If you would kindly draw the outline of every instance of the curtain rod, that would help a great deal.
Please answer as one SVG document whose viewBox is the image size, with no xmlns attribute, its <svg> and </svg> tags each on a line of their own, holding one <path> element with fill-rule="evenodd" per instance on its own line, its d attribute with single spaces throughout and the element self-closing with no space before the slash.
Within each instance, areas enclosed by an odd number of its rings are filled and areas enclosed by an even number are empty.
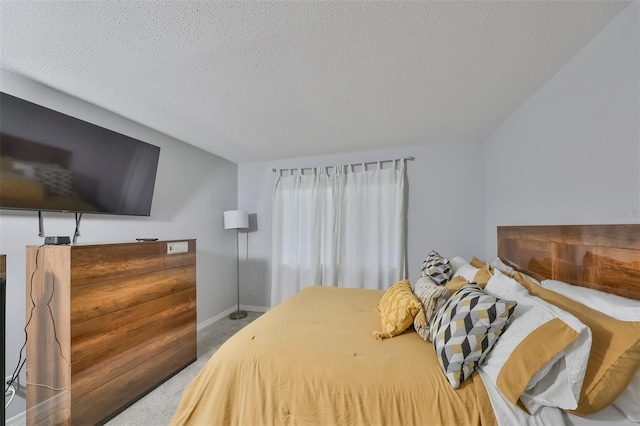
<svg viewBox="0 0 640 426">
<path fill-rule="evenodd" d="M 379 163 L 383 163 L 400 160 L 401 159 L 391 159 L 387 160 L 375 161 L 364 162 L 360 162 L 347 164 L 341 166 L 348 166 L 346 167 L 352 166 L 372 164 Z M 317 168 L 315 167 L 298 167 L 294 168 L 282 168 L 280 169 L 272 168 L 272 172 L 276 172 L 286 170 L 303 170 Z M 415 160 L 415 156 L 407 156 L 409 157 L 401 158 L 407 161 L 411 161 Z M 340 166 L 323 166 L 326 167 L 331 167 L 333 168 L 338 167 L 342 167 Z"/>
</svg>

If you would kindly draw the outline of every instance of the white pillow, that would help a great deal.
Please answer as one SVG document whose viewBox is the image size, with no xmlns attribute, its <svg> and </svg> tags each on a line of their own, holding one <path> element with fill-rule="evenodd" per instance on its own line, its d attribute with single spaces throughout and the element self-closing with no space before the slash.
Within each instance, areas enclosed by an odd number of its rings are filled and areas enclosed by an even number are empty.
<svg viewBox="0 0 640 426">
<path fill-rule="evenodd" d="M 612 404 L 614 406 L 624 413 L 629 419 L 637 423 L 640 423 L 640 370 L 636 372 L 636 373 L 630 383 Z"/>
<path fill-rule="evenodd" d="M 586 306 L 622 321 L 640 321 L 640 301 L 619 296 L 584 287 L 576 286 L 564 282 L 553 280 L 544 280 L 541 284 L 543 287 L 570 298 L 581 303 Z M 619 396 L 612 404 L 619 409 L 630 419 L 635 422 L 640 422 L 640 370 L 637 370 L 630 384 Z"/>
<path fill-rule="evenodd" d="M 533 277 L 522 272 L 519 274 L 528 280 L 538 285 L 541 285 L 541 282 L 537 279 Z"/>
<path fill-rule="evenodd" d="M 486 286 L 485 291 L 498 297 L 517 302 L 512 322 L 502 335 L 480 368 L 496 385 L 507 399 L 515 405 L 519 398 L 533 415 L 542 406 L 553 406 L 568 410 L 577 408 L 591 347 L 591 332 L 588 327 L 572 315 L 553 305 L 529 294 L 525 288 L 514 280 L 497 270 Z"/>
<path fill-rule="evenodd" d="M 513 268 L 505 263 L 498 257 L 497 257 L 491 262 L 490 266 L 504 273 L 509 276 L 511 276 L 517 271 Z M 539 285 L 541 284 L 539 280 L 526 274 L 522 272 L 519 272 L 523 277 Z"/>
<path fill-rule="evenodd" d="M 458 276 L 462 276 L 465 280 L 469 282 L 473 282 L 476 274 L 479 270 L 479 269 L 475 267 L 468 263 L 459 266 L 456 271 L 451 278 L 454 278 Z"/>
<path fill-rule="evenodd" d="M 635 300 L 607 293 L 593 289 L 572 285 L 564 282 L 553 280 L 545 280 L 541 282 L 542 287 L 546 288 L 581 303 L 586 306 L 612 317 L 624 321 L 640 321 L 640 300 Z"/>
<path fill-rule="evenodd" d="M 511 275 L 516 272 L 516 270 L 510 266 L 506 264 L 498 257 L 497 257 L 489 264 L 494 268 L 499 270 L 502 272 L 506 273 L 507 275 Z"/>
<path fill-rule="evenodd" d="M 462 266 L 469 263 L 468 261 L 461 257 L 457 256 L 449 260 L 452 268 L 452 273 L 455 274 L 458 269 Z"/>
</svg>

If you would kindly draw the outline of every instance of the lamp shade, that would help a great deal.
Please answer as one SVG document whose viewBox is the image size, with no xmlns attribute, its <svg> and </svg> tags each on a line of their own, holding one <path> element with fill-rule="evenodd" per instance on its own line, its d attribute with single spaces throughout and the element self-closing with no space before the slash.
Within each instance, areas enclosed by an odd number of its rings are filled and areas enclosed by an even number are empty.
<svg viewBox="0 0 640 426">
<path fill-rule="evenodd" d="M 248 229 L 248 215 L 247 211 L 241 210 L 231 210 L 227 211 L 224 211 L 224 229 Z"/>
</svg>

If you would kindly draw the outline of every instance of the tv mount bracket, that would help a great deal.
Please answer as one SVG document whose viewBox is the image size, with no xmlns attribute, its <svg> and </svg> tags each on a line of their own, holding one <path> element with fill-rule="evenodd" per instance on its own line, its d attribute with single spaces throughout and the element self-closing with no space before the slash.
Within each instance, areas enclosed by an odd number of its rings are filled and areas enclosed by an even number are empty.
<svg viewBox="0 0 640 426">
<path fill-rule="evenodd" d="M 75 213 L 75 229 L 72 243 L 75 245 L 77 242 L 77 237 L 81 235 L 79 230 L 80 226 L 80 222 L 82 217 L 82 213 Z M 42 211 L 38 211 L 38 215 L 39 229 L 38 236 L 46 238 L 44 232 L 44 222 L 43 218 Z"/>
</svg>

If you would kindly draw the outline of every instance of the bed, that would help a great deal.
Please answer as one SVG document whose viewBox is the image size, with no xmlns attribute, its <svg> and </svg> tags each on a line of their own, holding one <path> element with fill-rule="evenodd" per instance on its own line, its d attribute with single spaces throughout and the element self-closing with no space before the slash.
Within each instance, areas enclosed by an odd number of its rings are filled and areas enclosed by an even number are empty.
<svg viewBox="0 0 640 426">
<path fill-rule="evenodd" d="M 588 400 L 598 415 L 586 415 L 578 410 L 564 410 L 538 404 L 535 400 L 517 401 L 506 397 L 502 383 L 491 379 L 491 364 L 501 366 L 497 344 L 488 358 L 486 371 L 481 366 L 454 390 L 443 373 L 434 345 L 424 340 L 412 327 L 393 338 L 378 340 L 373 337 L 380 326 L 379 301 L 385 297 L 385 291 L 340 288 L 310 287 L 268 311 L 224 343 L 185 391 L 171 424 L 176 425 L 232 424 L 237 425 L 298 424 L 426 424 L 430 425 L 559 424 L 597 421 L 611 425 L 612 416 L 602 414 L 612 406 L 601 407 L 582 391 L 579 403 Z M 577 286 L 591 287 L 624 296 L 628 300 L 640 300 L 640 225 L 603 225 L 599 226 L 526 227 L 498 227 L 498 248 L 501 261 L 511 272 L 501 272 L 489 265 L 467 265 L 459 270 L 489 271 L 487 289 L 501 280 L 525 279 L 530 286 L 538 279 L 562 280 Z M 640 362 L 640 323 L 629 321 L 624 354 L 625 371 L 636 371 Z M 585 363 L 582 375 L 592 382 L 606 384 L 609 378 L 592 377 L 601 373 Z M 554 370 L 550 370 L 536 379 L 538 388 Z M 555 369 L 562 359 L 559 351 L 552 363 Z M 580 335 L 591 336 L 585 325 Z M 497 342 L 509 341 L 506 332 Z M 513 321 L 505 330 L 515 330 Z M 529 292 L 548 291 L 528 288 Z"/>
</svg>

